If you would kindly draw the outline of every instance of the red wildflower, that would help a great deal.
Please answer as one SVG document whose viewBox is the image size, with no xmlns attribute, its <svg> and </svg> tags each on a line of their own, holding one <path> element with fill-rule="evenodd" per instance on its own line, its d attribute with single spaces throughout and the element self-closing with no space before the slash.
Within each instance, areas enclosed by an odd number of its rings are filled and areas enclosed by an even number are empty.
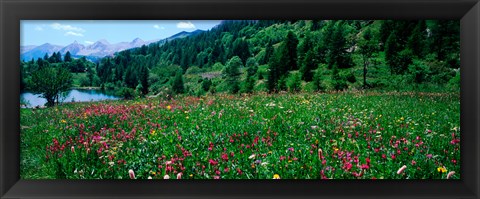
<svg viewBox="0 0 480 199">
<path fill-rule="evenodd" d="M 458 143 L 461 141 L 458 139 L 452 139 L 450 143 L 453 145 Z"/>
<path fill-rule="evenodd" d="M 370 166 L 366 164 L 362 164 L 361 167 L 361 169 L 369 169 L 370 167 Z"/>
<path fill-rule="evenodd" d="M 219 162 L 212 159 L 210 159 L 209 162 L 211 165 L 217 165 L 218 163 Z"/>
<path fill-rule="evenodd" d="M 226 153 L 222 153 L 221 157 L 224 161 L 228 161 L 228 155 Z"/>
<path fill-rule="evenodd" d="M 353 165 L 349 162 L 348 162 L 344 165 L 344 169 L 348 171 L 352 168 Z"/>
</svg>

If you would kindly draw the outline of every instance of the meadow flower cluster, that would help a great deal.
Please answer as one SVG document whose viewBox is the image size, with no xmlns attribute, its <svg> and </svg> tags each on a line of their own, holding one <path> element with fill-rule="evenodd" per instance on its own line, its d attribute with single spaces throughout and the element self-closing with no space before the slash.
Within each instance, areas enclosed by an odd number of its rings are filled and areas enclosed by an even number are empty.
<svg viewBox="0 0 480 199">
<path fill-rule="evenodd" d="M 460 179 L 460 103 L 458 94 L 428 95 L 367 94 L 347 93 L 323 94 L 300 94 L 257 95 L 247 96 L 219 95 L 200 97 L 181 97 L 173 100 L 143 99 L 124 101 L 73 103 L 46 109 L 21 109 L 21 178 L 26 179 L 250 179 Z"/>
</svg>

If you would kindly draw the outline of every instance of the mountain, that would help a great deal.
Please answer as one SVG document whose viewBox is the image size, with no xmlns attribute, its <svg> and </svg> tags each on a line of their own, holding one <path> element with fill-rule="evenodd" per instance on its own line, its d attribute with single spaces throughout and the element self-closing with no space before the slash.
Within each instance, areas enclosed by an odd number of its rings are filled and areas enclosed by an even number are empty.
<svg viewBox="0 0 480 199">
<path fill-rule="evenodd" d="M 144 42 L 143 40 L 139 38 L 135 38 L 132 42 L 129 43 L 130 45 L 135 46 L 140 46 L 144 44 L 145 44 L 145 40 Z"/>
<path fill-rule="evenodd" d="M 157 42 L 160 44 L 164 44 L 165 42 L 170 41 L 175 39 L 179 39 L 191 36 L 194 36 L 206 31 L 202 30 L 194 30 L 196 31 L 189 32 L 183 31 L 173 35 L 167 38 L 161 40 L 153 41 L 152 42 L 152 43 Z"/>
<path fill-rule="evenodd" d="M 21 46 L 20 53 L 22 54 L 33 49 L 34 48 L 38 46 L 35 45 L 29 45 L 25 46 Z"/>
<path fill-rule="evenodd" d="M 182 38 L 190 36 L 197 35 L 203 32 L 206 32 L 202 30 L 194 30 L 196 31 L 189 32 L 183 31 L 181 32 L 171 36 L 172 37 L 167 38 L 167 40 L 171 40 L 175 39 Z"/>
<path fill-rule="evenodd" d="M 54 45 L 47 43 L 40 46 L 21 46 L 21 59 L 28 61 L 32 59 L 43 58 L 46 52 L 50 56 L 55 52 L 59 51 L 63 56 L 68 51 L 71 53 L 72 57 L 80 57 L 85 56 L 89 60 L 93 61 L 106 56 L 113 56 L 117 52 L 129 49 L 140 47 L 143 45 L 146 45 L 157 42 L 161 44 L 167 41 L 199 34 L 200 33 L 205 31 L 202 30 L 198 30 L 190 32 L 183 31 L 172 36 L 161 40 L 155 40 L 145 41 L 139 38 L 136 38 L 129 42 L 122 42 L 114 44 L 109 43 L 106 39 L 100 40 L 90 45 L 86 46 L 81 44 L 76 41 L 66 46 L 62 46 Z"/>
<path fill-rule="evenodd" d="M 61 54 L 64 55 L 67 53 L 65 52 L 69 52 L 74 55 L 75 55 L 79 52 L 85 49 L 86 47 L 84 45 L 80 44 L 76 41 L 73 42 L 73 43 L 67 46 L 66 46 L 60 50 Z"/>
<path fill-rule="evenodd" d="M 54 45 L 49 43 L 44 43 L 46 44 L 43 44 L 21 54 L 21 59 L 28 61 L 32 59 L 32 58 L 36 59 L 41 57 L 43 58 L 46 53 L 50 56 L 51 55 L 55 52 L 56 52 L 60 51 L 63 47 L 58 45 Z"/>
</svg>

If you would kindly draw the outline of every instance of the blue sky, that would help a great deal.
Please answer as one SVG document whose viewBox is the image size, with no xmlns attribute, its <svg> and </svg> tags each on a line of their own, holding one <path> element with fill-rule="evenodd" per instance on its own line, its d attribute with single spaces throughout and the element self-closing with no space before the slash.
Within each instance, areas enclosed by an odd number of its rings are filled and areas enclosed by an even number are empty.
<svg viewBox="0 0 480 199">
<path fill-rule="evenodd" d="M 22 20 L 20 26 L 20 46 L 33 45 L 40 45 L 46 43 L 65 46 L 76 41 L 84 45 L 89 45 L 101 39 L 105 39 L 110 43 L 129 42 L 136 38 L 139 38 L 145 41 L 160 39 L 166 38 L 182 31 L 190 32 L 198 29 L 203 30 L 208 30 L 222 22 L 218 20 Z"/>
</svg>

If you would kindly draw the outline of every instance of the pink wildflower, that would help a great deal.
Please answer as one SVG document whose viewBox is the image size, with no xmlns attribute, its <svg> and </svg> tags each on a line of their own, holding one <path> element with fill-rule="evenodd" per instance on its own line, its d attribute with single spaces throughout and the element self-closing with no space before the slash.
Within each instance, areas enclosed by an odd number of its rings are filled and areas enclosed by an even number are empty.
<svg viewBox="0 0 480 199">
<path fill-rule="evenodd" d="M 129 171 L 129 175 L 130 179 L 136 179 L 134 171 L 131 169 Z"/>
<path fill-rule="evenodd" d="M 446 179 L 450 179 L 455 173 L 455 171 L 451 171 L 447 174 Z"/>
<path fill-rule="evenodd" d="M 397 174 L 400 174 L 404 172 L 407 167 L 408 166 L 404 165 L 397 171 Z"/>
</svg>

